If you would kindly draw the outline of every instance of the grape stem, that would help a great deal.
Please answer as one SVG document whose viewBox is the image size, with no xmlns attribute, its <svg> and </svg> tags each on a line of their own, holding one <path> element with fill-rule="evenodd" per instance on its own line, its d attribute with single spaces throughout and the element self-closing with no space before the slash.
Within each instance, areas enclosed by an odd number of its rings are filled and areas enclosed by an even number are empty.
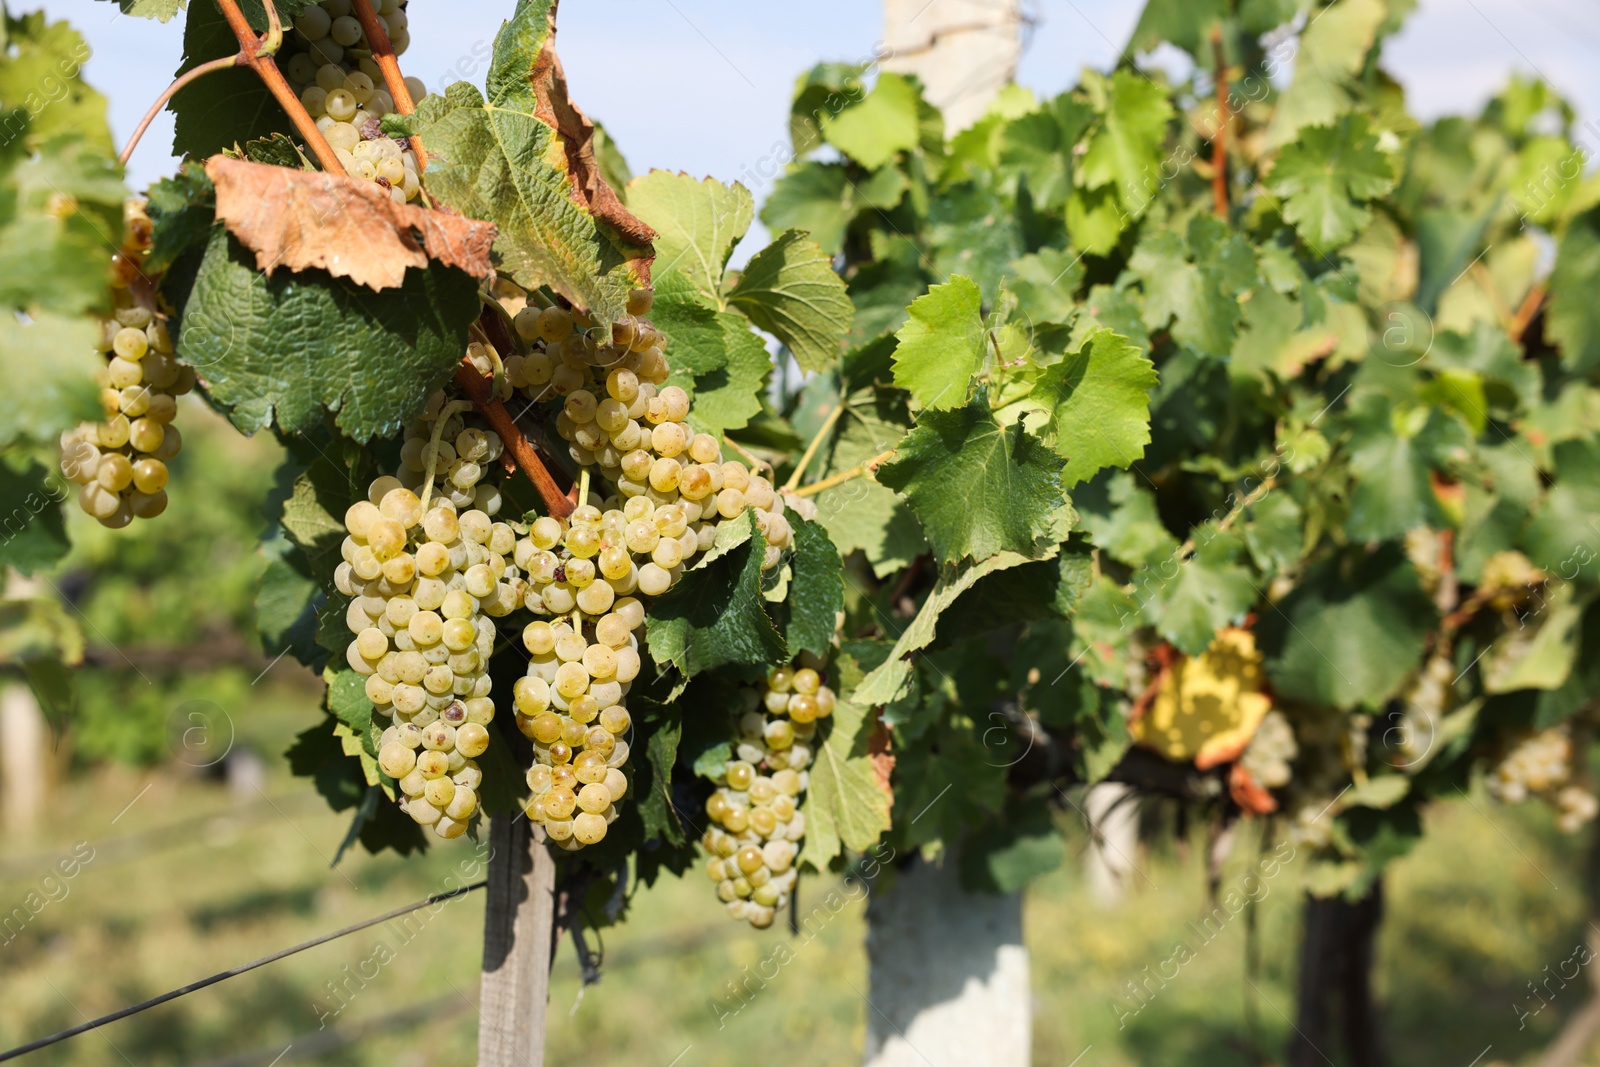
<svg viewBox="0 0 1600 1067">
<path fill-rule="evenodd" d="M 774 470 L 771 463 L 758 457 L 729 436 L 725 434 L 722 441 L 737 452 L 751 464 L 752 469 L 766 468 L 769 472 Z"/>
<path fill-rule="evenodd" d="M 282 27 L 272 0 L 262 0 L 270 22 L 267 34 L 258 36 L 240 9 L 237 0 L 216 0 L 240 45 L 240 51 L 233 59 L 236 64 L 247 66 L 258 75 L 291 120 L 326 172 L 341 176 L 347 175 L 345 169 L 332 148 L 276 65 L 272 57 L 282 39 Z"/>
<path fill-rule="evenodd" d="M 232 68 L 242 63 L 241 53 L 220 58 L 201 64 L 179 76 L 161 93 L 148 110 L 119 154 L 119 162 L 125 166 L 152 121 L 178 91 L 205 74 L 219 70 Z"/>
<path fill-rule="evenodd" d="M 785 492 L 794 492 L 799 486 L 802 478 L 822 443 L 836 425 L 844 412 L 846 405 L 842 396 L 838 403 L 825 419 L 822 425 L 809 443 L 798 463 L 783 487 Z"/>
<path fill-rule="evenodd" d="M 426 477 L 420 499 L 420 508 L 423 513 L 427 512 L 435 482 L 438 456 L 443 430 L 448 420 L 458 412 L 472 406 L 470 401 L 453 401 L 444 405 L 438 414 L 431 434 L 426 464 Z"/>
<path fill-rule="evenodd" d="M 1546 287 L 1542 284 L 1533 287 L 1515 313 L 1509 332 L 1511 340 L 1520 343 L 1526 330 L 1541 308 L 1547 293 Z"/>
<path fill-rule="evenodd" d="M 1276 487 L 1277 483 L 1275 477 L 1268 477 L 1241 499 L 1234 506 L 1217 524 L 1216 533 L 1224 533 L 1243 512 L 1258 502 Z M 1186 562 L 1196 549 L 1195 539 L 1192 534 L 1179 548 L 1173 558 L 1181 563 Z"/>
<path fill-rule="evenodd" d="M 588 501 L 591 473 L 589 467 L 585 466 L 580 471 L 579 480 L 577 484 L 576 506 L 586 505 Z"/>
<path fill-rule="evenodd" d="M 883 463 L 891 459 L 896 453 L 897 449 L 890 449 L 850 469 L 794 491 L 792 495 L 802 497 L 816 494 L 870 472 Z"/>
<path fill-rule="evenodd" d="M 576 507 L 558 487 L 547 469 L 538 457 L 532 445 L 512 418 L 502 402 L 495 398 L 488 380 L 464 358 L 456 373 L 456 380 L 477 409 L 501 438 L 512 457 L 534 485 L 551 516 L 565 519 Z"/>
<path fill-rule="evenodd" d="M 353 0 L 352 6 L 370 44 L 374 59 L 383 74 L 385 84 L 398 112 L 403 115 L 414 114 L 415 104 L 405 83 L 386 26 L 378 17 L 371 0 Z M 418 176 L 424 171 L 428 158 L 419 136 L 413 135 L 408 139 L 415 157 Z"/>
</svg>

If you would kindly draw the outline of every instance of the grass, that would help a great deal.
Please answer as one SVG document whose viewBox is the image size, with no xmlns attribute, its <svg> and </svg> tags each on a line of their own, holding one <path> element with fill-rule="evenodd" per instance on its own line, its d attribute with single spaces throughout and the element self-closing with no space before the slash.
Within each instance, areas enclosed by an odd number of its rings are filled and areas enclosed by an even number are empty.
<svg viewBox="0 0 1600 1067">
<path fill-rule="evenodd" d="M 350 854 L 336 870 L 327 864 L 348 824 L 288 773 L 279 754 L 312 712 L 306 690 L 288 684 L 254 695 L 233 713 L 241 743 L 265 755 L 269 771 L 259 790 L 232 791 L 221 781 L 167 767 L 151 772 L 104 768 L 62 785 L 38 833 L 0 849 L 0 909 L 10 910 L 35 892 L 38 912 L 11 941 L 0 932 L 0 1048 L 11 1046 L 479 876 L 471 841 L 452 842 L 417 860 Z M 1236 917 L 1208 937 L 1192 926 L 1206 911 L 1201 850 L 1164 847 L 1141 854 L 1136 880 L 1120 903 L 1102 908 L 1088 897 L 1074 859 L 1029 892 L 1025 921 L 1033 968 L 1035 1063 L 1065 1065 L 1091 1047 L 1082 1067 L 1235 1065 L 1275 1061 L 1290 1030 L 1298 908 L 1295 863 L 1257 882 L 1261 968 L 1250 985 L 1244 968 L 1245 920 Z M 1586 995 L 1583 979 L 1545 996 L 1551 1003 L 1520 1030 L 1518 1013 L 1538 1004 L 1527 989 L 1569 960 L 1582 931 L 1581 841 L 1561 837 L 1537 808 L 1502 810 L 1475 796 L 1435 806 L 1424 843 L 1392 869 L 1377 972 L 1396 1064 L 1465 1067 L 1492 1045 L 1482 1063 L 1529 1063 Z M 584 991 L 566 945 L 554 971 L 548 1038 L 551 1064 L 620 1065 L 849 1064 L 859 1061 L 867 1009 L 852 988 L 866 989 L 863 903 L 850 903 L 812 936 L 789 941 L 793 959 L 735 1015 L 728 991 L 789 935 L 727 922 L 701 875 L 638 891 L 629 923 L 605 934 L 605 979 Z M 28 1064 L 255 1065 L 302 1063 L 455 1067 L 474 1061 L 483 900 L 474 893 L 411 922 L 368 929 L 29 1056 Z M 1151 979 L 1143 1008 L 1126 989 L 1179 954 L 1180 942 L 1189 952 L 1169 982 Z M 1237 886 L 1258 856 L 1243 833 L 1223 883 Z M 95 850 L 72 878 L 46 881 L 79 841 Z M 832 880 L 808 879 L 801 889 L 814 903 Z M 1081 855 L 1083 836 L 1073 832 L 1068 853 Z"/>
</svg>

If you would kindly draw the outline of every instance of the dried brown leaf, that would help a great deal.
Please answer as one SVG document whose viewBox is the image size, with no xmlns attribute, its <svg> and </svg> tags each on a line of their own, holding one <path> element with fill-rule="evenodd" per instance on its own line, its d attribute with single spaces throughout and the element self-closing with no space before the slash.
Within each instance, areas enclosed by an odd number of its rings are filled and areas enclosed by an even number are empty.
<svg viewBox="0 0 1600 1067">
<path fill-rule="evenodd" d="M 216 188 L 216 215 L 235 237 L 255 253 L 257 266 L 270 276 L 280 266 L 295 272 L 313 267 L 377 290 L 402 286 L 406 268 L 426 268 L 430 259 L 484 278 L 494 273 L 490 252 L 496 233 L 494 224 L 395 202 L 383 187 L 360 179 L 249 162 L 218 155 L 207 160 L 206 171 Z"/>
</svg>

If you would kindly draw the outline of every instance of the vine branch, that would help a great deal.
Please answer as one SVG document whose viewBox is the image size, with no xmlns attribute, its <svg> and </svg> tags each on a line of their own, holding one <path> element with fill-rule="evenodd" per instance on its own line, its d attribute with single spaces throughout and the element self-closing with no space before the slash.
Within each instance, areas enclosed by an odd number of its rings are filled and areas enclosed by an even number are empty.
<svg viewBox="0 0 1600 1067">
<path fill-rule="evenodd" d="M 534 448 L 512 418 L 502 402 L 494 397 L 488 380 L 465 358 L 456 372 L 456 380 L 476 408 L 489 422 L 519 466 L 534 485 L 549 513 L 556 518 L 567 518 L 576 506 L 559 488 L 548 470 L 538 457 Z"/>
<path fill-rule="evenodd" d="M 240 9 L 237 0 L 216 0 L 240 45 L 240 51 L 234 58 L 235 64 L 247 66 L 258 75 L 291 120 L 326 172 L 342 176 L 347 173 L 334 151 L 276 65 L 272 57 L 282 39 L 281 25 L 272 0 L 263 0 L 269 19 L 269 31 L 264 35 L 257 35 Z"/>
<path fill-rule="evenodd" d="M 867 473 L 893 457 L 897 450 L 890 449 L 850 469 L 794 491 L 792 495 L 801 497 L 814 495 Z"/>
<path fill-rule="evenodd" d="M 1546 285 L 1534 285 L 1514 315 L 1509 332 L 1512 340 L 1520 343 L 1525 332 L 1541 308 L 1547 294 Z"/>
<path fill-rule="evenodd" d="M 379 19 L 371 0 L 353 0 L 354 12 L 362 26 L 372 50 L 374 59 L 383 75 L 385 84 L 398 112 L 403 115 L 414 114 L 415 104 L 405 83 L 385 24 Z M 427 159 L 420 136 L 413 135 L 408 139 L 415 157 L 419 176 L 425 168 Z"/>
<path fill-rule="evenodd" d="M 783 488 L 787 492 L 794 492 L 798 487 L 805 472 L 824 440 L 838 422 L 845 409 L 844 397 L 840 397 L 836 407 L 827 417 L 812 439 Z"/>
<path fill-rule="evenodd" d="M 219 70 L 232 68 L 245 62 L 242 52 L 210 61 L 199 65 L 175 79 L 157 98 L 146 113 L 119 154 L 119 162 L 126 165 L 148 127 L 160 111 L 177 92 L 203 75 Z"/>
<path fill-rule="evenodd" d="M 1217 127 L 1212 139 L 1213 189 L 1214 212 L 1218 217 L 1226 219 L 1229 213 L 1228 164 L 1228 133 L 1231 120 L 1228 103 L 1229 91 L 1227 71 L 1222 32 L 1220 25 L 1213 28 L 1210 36 L 1216 68 L 1215 80 L 1217 107 Z"/>
</svg>

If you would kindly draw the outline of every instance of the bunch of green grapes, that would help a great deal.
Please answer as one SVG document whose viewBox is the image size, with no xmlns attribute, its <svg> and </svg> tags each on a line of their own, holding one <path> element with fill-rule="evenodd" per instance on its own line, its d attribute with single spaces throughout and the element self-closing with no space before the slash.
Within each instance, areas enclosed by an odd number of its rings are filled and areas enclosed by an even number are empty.
<svg viewBox="0 0 1600 1067">
<path fill-rule="evenodd" d="M 577 610 L 552 624 L 538 619 L 524 627 L 523 643 L 531 657 L 527 672 L 514 686 L 517 726 L 533 743 L 535 761 L 526 776 L 531 795 L 524 809 L 532 822 L 543 825 L 549 838 L 570 852 L 603 840 L 629 785 L 623 767 L 629 756 L 632 719 L 622 701 L 641 668 L 638 634 L 645 622 L 644 608 L 636 598 L 626 597 L 609 604 L 603 614 Z"/>
<path fill-rule="evenodd" d="M 432 491 L 459 510 L 476 509 L 492 517 L 498 515 L 502 509 L 501 476 L 496 467 L 506 448 L 499 435 L 472 411 L 470 402 L 451 398 L 443 388 L 431 394 L 420 416 L 404 426 L 400 466 L 396 474 L 402 484 L 420 494 L 428 485 L 429 471 L 433 471 Z"/>
<path fill-rule="evenodd" d="M 82 487 L 78 499 L 83 510 L 108 528 L 126 527 L 134 517 L 154 518 L 167 507 L 168 462 L 181 450 L 181 435 L 173 423 L 177 410 L 177 397 L 193 390 L 197 380 L 192 368 L 177 362 L 164 317 L 157 314 L 148 289 L 130 284 L 138 275 L 136 269 L 149 247 L 150 223 L 142 201 L 128 201 L 124 207 L 125 237 L 112 271 L 114 309 L 102 322 L 96 348 L 107 356 L 107 365 L 96 373 L 105 420 L 82 424 L 61 434 L 61 470 L 68 479 Z"/>
<path fill-rule="evenodd" d="M 1519 803 L 1533 796 L 1542 797 L 1556 809 L 1558 826 L 1563 832 L 1574 833 L 1600 811 L 1600 806 L 1591 790 L 1574 781 L 1574 745 L 1569 728 L 1564 724 L 1517 738 L 1488 774 L 1487 785 L 1492 796 L 1503 803 Z"/>
<path fill-rule="evenodd" d="M 383 86 L 384 79 L 349 0 L 325 0 L 302 11 L 286 39 L 284 72 L 302 102 L 349 173 L 387 188 L 394 200 L 403 203 L 416 198 L 420 189 L 415 156 L 404 144 L 382 134 L 381 117 L 395 112 L 395 102 Z M 378 18 L 386 24 L 395 55 L 403 54 L 409 46 L 408 18 L 401 0 L 384 0 L 376 5 Z M 426 96 L 426 88 L 419 79 L 404 79 L 414 102 Z"/>
<path fill-rule="evenodd" d="M 1256 783 L 1267 789 L 1280 788 L 1288 784 L 1292 776 L 1292 764 L 1299 753 L 1292 726 L 1282 712 L 1273 709 L 1266 712 L 1239 761 Z"/>
<path fill-rule="evenodd" d="M 379 715 L 395 720 L 383 732 L 377 762 L 384 773 L 399 782 L 402 810 L 443 838 L 460 837 L 477 808 L 481 772 L 474 760 L 490 745 L 489 725 L 495 714 L 488 668 L 497 632 L 487 615 L 512 610 L 517 576 L 506 560 L 516 541 L 513 530 L 476 508 L 459 513 L 449 499 L 426 502 L 394 477 L 384 476 L 371 483 L 367 499 L 351 505 L 344 518 L 348 535 L 340 548 L 344 559 L 335 573 L 336 588 L 350 599 L 346 623 L 355 636 L 347 650 L 348 666 L 366 678 L 365 691 Z"/>
<path fill-rule="evenodd" d="M 731 916 L 761 929 L 771 925 L 776 912 L 786 904 L 798 876 L 794 864 L 805 829 L 805 817 L 798 807 L 808 784 L 808 768 L 818 721 L 831 715 L 837 700 L 815 667 L 779 668 L 770 673 L 749 709 L 740 716 L 733 760 L 727 763 L 705 808 L 714 825 L 702 836 L 702 844 L 711 856 L 707 870 Z"/>
<path fill-rule="evenodd" d="M 720 444 L 712 435 L 694 433 L 687 421 L 691 401 L 684 389 L 662 385 L 668 374 L 663 335 L 641 317 L 649 306 L 647 291 L 637 291 L 629 306 L 635 313 L 613 328 L 609 344 L 597 344 L 589 332 L 577 332 L 572 314 L 564 309 L 528 307 L 517 314 L 514 327 L 531 350 L 506 361 L 506 377 L 531 400 L 564 399 L 554 424 L 579 467 L 596 469 L 612 493 L 594 492 L 568 520 L 541 519 L 530 531 L 529 577 L 534 587 L 528 606 L 537 613 L 561 614 L 569 600 L 578 600 L 593 571 L 619 595 L 660 596 L 675 584 L 693 556 L 714 545 L 718 525 L 753 510 L 768 545 L 763 567 L 775 567 L 793 540 L 783 498 L 768 480 L 737 461 L 722 462 Z M 604 589 L 588 593 L 591 600 L 604 599 Z M 606 607 L 583 607 L 588 614 Z"/>
</svg>

